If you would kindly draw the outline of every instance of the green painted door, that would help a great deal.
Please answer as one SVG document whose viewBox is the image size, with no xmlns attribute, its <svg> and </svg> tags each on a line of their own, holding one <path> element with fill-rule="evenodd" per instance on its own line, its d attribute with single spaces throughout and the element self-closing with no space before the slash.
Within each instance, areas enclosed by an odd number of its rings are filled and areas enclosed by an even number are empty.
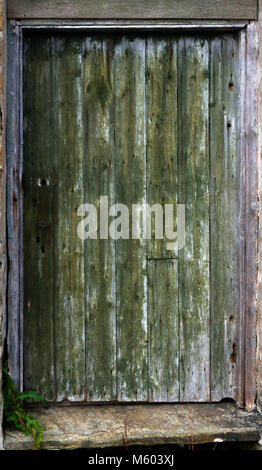
<svg viewBox="0 0 262 470">
<path fill-rule="evenodd" d="M 169 34 L 134 35 L 71 33 L 29 33 L 24 37 L 24 72 L 23 76 L 24 132 L 24 387 L 40 390 L 49 400 L 122 401 L 190 402 L 213 401 L 236 397 L 237 372 L 238 288 L 237 264 L 238 222 L 238 114 L 240 95 L 238 84 L 239 70 L 238 35 L 220 36 Z M 180 244 L 165 232 L 162 239 L 156 229 L 157 212 L 152 211 L 152 236 L 137 236 L 132 205 L 157 205 L 166 228 L 168 206 L 175 219 L 170 231 L 177 232 L 185 214 L 185 236 Z M 93 231 L 84 241 L 79 235 L 79 224 L 87 215 L 91 226 L 91 213 L 84 204 L 93 204 L 97 215 L 92 218 Z M 128 225 L 123 225 L 121 217 L 128 213 Z"/>
</svg>

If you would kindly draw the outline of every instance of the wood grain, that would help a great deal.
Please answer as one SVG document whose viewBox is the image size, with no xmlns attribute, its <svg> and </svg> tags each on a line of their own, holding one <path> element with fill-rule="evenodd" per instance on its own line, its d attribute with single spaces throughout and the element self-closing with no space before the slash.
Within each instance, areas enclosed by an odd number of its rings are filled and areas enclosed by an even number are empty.
<svg viewBox="0 0 262 470">
<path fill-rule="evenodd" d="M 127 38 L 123 37 L 116 40 L 115 51 L 115 176 L 116 184 L 115 197 L 117 202 L 127 205 L 131 213 L 133 203 L 141 204 L 146 202 L 146 144 L 145 89 L 145 41 L 138 38 Z M 147 400 L 147 282 L 146 259 L 146 241 L 142 239 L 133 240 L 131 238 L 117 240 L 116 253 L 117 322 L 117 372 L 118 400 Z"/>
<path fill-rule="evenodd" d="M 113 61 L 114 47 L 113 40 L 100 36 L 83 39 L 84 95 L 85 105 L 84 109 L 83 124 L 85 129 L 84 144 L 84 202 L 93 204 L 101 215 L 100 196 L 108 195 L 108 208 L 114 203 L 114 167 L 115 163 L 114 148 L 114 65 Z M 116 304 L 115 281 L 115 241 L 111 239 L 101 239 L 99 236 L 101 225 L 98 220 L 98 240 L 89 239 L 84 242 L 85 248 L 85 296 L 86 324 L 86 344 L 87 374 L 86 399 L 91 400 L 113 400 L 116 396 Z"/>
<path fill-rule="evenodd" d="M 174 204 L 173 214 L 174 218 L 173 231 L 177 230 L 176 218 L 177 194 L 177 41 L 171 37 L 154 36 L 146 41 L 146 93 L 147 115 L 147 202 L 152 208 L 154 204 L 159 204 L 162 209 L 162 220 L 164 221 L 165 204 Z M 165 227 L 163 226 L 164 237 L 160 241 L 156 237 L 156 213 L 151 218 L 152 228 L 152 237 L 147 242 L 148 274 L 148 338 L 149 400 L 156 401 L 179 401 L 179 341 L 178 292 L 178 270 L 177 261 L 172 261 L 168 258 L 177 257 L 177 250 L 169 251 L 167 245 L 168 240 L 165 235 Z"/>
<path fill-rule="evenodd" d="M 178 133 L 179 137 L 178 148 L 178 204 L 185 204 L 186 230 L 186 236 L 185 247 L 179 251 L 179 299 L 180 321 L 180 401 L 208 401 L 210 397 L 209 380 L 210 357 L 209 353 L 210 343 L 209 318 L 209 263 L 210 259 L 209 248 L 209 138 L 208 131 L 209 111 L 208 107 L 209 99 L 209 45 L 205 38 L 184 37 L 178 40 L 178 117 Z"/>
<path fill-rule="evenodd" d="M 177 228 L 176 218 L 177 214 L 177 94 L 177 42 L 171 37 L 163 37 L 156 36 L 147 39 L 146 54 L 146 61 L 147 65 L 146 74 L 147 130 L 147 203 L 152 207 L 156 204 L 161 205 L 162 211 L 161 217 L 164 222 L 165 204 L 174 204 L 173 212 L 174 222 L 172 229 L 176 234 Z M 157 239 L 156 228 L 155 224 L 157 213 L 153 213 L 151 217 L 151 231 L 152 235 L 147 244 L 147 255 L 149 259 L 156 258 L 166 258 L 177 257 L 177 250 L 168 250 L 167 244 L 168 240 L 165 235 L 165 227 L 163 227 L 163 239 Z M 178 241 L 175 235 L 173 242 Z"/>
<path fill-rule="evenodd" d="M 237 261 L 237 248 L 238 230 L 237 226 L 238 214 L 238 148 L 239 122 L 238 115 L 240 90 L 238 79 L 239 74 L 238 41 L 228 36 L 222 39 L 218 38 L 211 40 L 210 57 L 210 87 L 211 91 L 210 102 L 210 173 L 211 177 L 210 186 L 211 268 L 211 396 L 213 401 L 218 401 L 223 397 L 236 398 L 236 366 L 238 350 L 237 327 L 238 320 Z"/>
<path fill-rule="evenodd" d="M 22 216 L 21 206 L 22 204 L 22 156 L 20 150 L 20 140 L 21 136 L 20 127 L 20 110 L 18 105 L 21 95 L 21 62 L 16 58 L 20 56 L 21 50 L 20 34 L 19 30 L 8 25 L 7 30 L 8 44 L 7 83 L 7 92 L 8 96 L 7 105 L 7 124 L 6 147 L 7 154 L 6 163 L 7 167 L 6 188 L 6 199 L 7 237 L 8 241 L 7 246 L 8 259 L 7 294 L 6 305 L 8 313 L 7 332 L 7 339 L 8 361 L 9 370 L 16 386 L 20 390 L 23 386 L 23 364 L 22 339 L 23 293 L 21 292 L 23 267 L 21 261 L 21 255 L 23 251 Z M 5 279 L 5 264 L 3 259 L 3 283 Z"/>
<path fill-rule="evenodd" d="M 85 322 L 84 299 L 85 290 L 84 279 L 84 270 L 83 241 L 78 237 L 77 228 L 79 221 L 77 214 L 78 208 L 83 202 L 83 134 L 82 118 L 83 114 L 82 69 L 82 43 L 80 37 L 58 36 L 53 37 L 53 136 L 52 140 L 53 178 L 53 204 L 52 209 L 54 229 L 53 296 L 54 326 L 55 334 L 56 397 L 58 401 L 66 397 L 72 401 L 83 399 L 86 373 L 85 340 Z"/>
<path fill-rule="evenodd" d="M 24 376 L 24 389 L 34 389 L 46 395 L 49 400 L 54 399 L 55 381 L 53 339 L 54 335 L 53 324 L 53 246 L 52 191 L 51 178 L 52 172 L 51 129 L 52 91 L 51 64 L 51 40 L 40 36 L 36 42 L 34 37 L 26 39 L 24 45 L 24 75 L 26 79 L 24 83 L 24 156 L 24 204 L 26 209 L 24 213 L 24 356 L 25 371 Z"/>
<path fill-rule="evenodd" d="M 236 368 L 239 352 L 239 318 L 237 294 L 238 183 L 239 171 L 238 153 L 239 63 L 236 36 L 215 37 L 187 35 L 176 38 L 167 35 L 137 36 L 129 34 L 116 36 L 56 33 L 51 35 L 29 36 L 25 43 L 25 273 L 25 371 L 26 384 L 41 390 L 49 398 L 94 401 L 204 401 L 235 397 Z M 186 244 L 179 252 L 167 250 L 166 240 L 131 239 L 131 216 L 127 233 L 116 240 L 99 239 L 101 224 L 98 219 L 98 239 L 81 241 L 77 236 L 78 208 L 83 202 L 94 204 L 99 213 L 102 195 L 108 196 L 108 206 L 117 203 L 126 204 L 131 215 L 131 204 L 157 203 L 186 204 Z M 116 220 L 123 208 L 119 206 L 116 213 L 109 214 L 109 225 Z"/>
<path fill-rule="evenodd" d="M 179 325 L 178 302 L 178 264 L 177 260 L 153 260 L 148 262 L 148 330 L 149 352 L 149 401 L 166 402 L 179 401 Z"/>
<path fill-rule="evenodd" d="M 253 411 L 256 407 L 257 381 L 256 377 L 257 369 L 257 286 L 257 250 L 258 228 L 259 221 L 258 216 L 258 199 L 257 195 L 258 187 L 257 158 L 258 150 L 257 127 L 258 129 L 257 114 L 257 78 L 254 72 L 257 63 L 258 49 L 258 24 L 252 23 L 247 28 L 246 73 L 246 93 L 245 97 L 246 101 L 245 105 L 246 153 L 246 194 L 245 239 L 246 240 L 245 265 L 245 350 L 245 405 L 248 411 Z"/>
<path fill-rule="evenodd" d="M 132 0 L 128 3 L 124 0 L 115 0 L 98 2 L 94 0 L 75 0 L 70 2 L 63 0 L 55 3 L 49 0 L 8 0 L 7 5 L 7 18 L 28 18 L 87 18 L 123 18 L 149 18 L 198 19 L 257 19 L 257 0 L 232 0 L 229 2 L 225 0 L 163 0 L 157 3 L 152 0 L 145 0 L 142 2 L 138 0 Z"/>
<path fill-rule="evenodd" d="M 246 170 L 247 163 L 246 158 L 246 132 L 241 131 L 238 144 L 239 155 L 238 162 L 238 179 L 239 183 L 238 206 L 238 240 L 237 244 L 238 250 L 237 258 L 238 280 L 238 321 L 237 325 L 238 331 L 238 349 L 236 365 L 237 371 L 236 380 L 237 384 L 236 403 L 240 408 L 244 408 L 245 404 L 245 315 L 245 306 L 246 302 L 245 293 L 245 261 L 246 243 L 245 236 L 246 202 L 245 198 L 246 178 L 247 171 Z M 246 31 L 241 31 L 238 38 L 239 60 L 239 80 L 242 85 L 239 100 L 239 126 L 241 130 L 246 128 L 246 114 L 245 116 L 246 105 Z"/>
</svg>

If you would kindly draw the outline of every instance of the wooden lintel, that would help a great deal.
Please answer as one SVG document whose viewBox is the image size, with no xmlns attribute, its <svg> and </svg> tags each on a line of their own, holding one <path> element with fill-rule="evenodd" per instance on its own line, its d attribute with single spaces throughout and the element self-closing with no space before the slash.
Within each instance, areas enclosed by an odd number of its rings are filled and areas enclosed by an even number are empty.
<svg viewBox="0 0 262 470">
<path fill-rule="evenodd" d="M 7 17 L 11 19 L 34 18 L 47 18 L 54 19 L 58 18 L 69 19 L 80 18 L 105 19 L 116 18 L 153 19 L 161 18 L 186 19 L 203 19 L 207 20 L 214 19 L 236 20 L 240 19 L 253 20 L 257 19 L 257 0 L 232 0 L 229 2 L 225 0 L 164 0 L 160 2 L 156 2 L 153 0 L 131 0 L 127 2 L 124 0 L 99 1 L 95 0 L 75 0 L 70 2 L 63 0 L 56 2 L 49 0 L 7 0 Z"/>
</svg>

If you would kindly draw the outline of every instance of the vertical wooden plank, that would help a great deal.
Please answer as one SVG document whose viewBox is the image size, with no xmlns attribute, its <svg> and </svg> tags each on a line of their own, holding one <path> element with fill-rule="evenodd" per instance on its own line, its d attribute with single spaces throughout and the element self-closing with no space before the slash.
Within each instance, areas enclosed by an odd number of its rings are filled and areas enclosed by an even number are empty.
<svg viewBox="0 0 262 470">
<path fill-rule="evenodd" d="M 185 204 L 186 230 L 186 236 L 185 247 L 179 251 L 179 297 L 180 319 L 180 397 L 181 401 L 206 401 L 210 400 L 209 379 L 210 351 L 209 296 L 209 171 L 209 140 L 208 135 L 209 105 L 209 50 L 208 41 L 204 38 L 185 37 L 180 39 L 178 45 L 179 72 L 178 79 L 178 114 L 179 118 L 178 125 L 179 142 L 178 147 L 178 184 L 179 190 L 178 203 Z"/>
<path fill-rule="evenodd" d="M 54 189 L 53 212 L 54 236 L 54 266 L 53 270 L 54 288 L 54 298 L 53 302 L 55 331 L 55 352 L 57 401 L 61 401 L 65 396 L 70 400 L 80 400 L 84 398 L 84 390 L 86 370 L 85 357 L 85 325 L 84 302 L 84 242 L 77 236 L 77 228 L 79 221 L 77 214 L 78 208 L 83 202 L 83 127 L 82 123 L 83 111 L 82 41 L 78 35 L 56 35 L 53 40 L 53 76 L 53 179 Z"/>
<path fill-rule="evenodd" d="M 161 402 L 170 402 L 179 400 L 179 327 L 178 304 L 178 272 L 177 260 L 153 260 L 148 262 L 148 328 L 149 350 L 149 400 Z"/>
<path fill-rule="evenodd" d="M 147 40 L 147 52 L 146 56 L 147 66 L 146 72 L 147 84 L 147 202 L 152 206 L 155 204 L 162 204 L 164 216 L 164 204 L 174 204 L 174 231 L 176 231 L 177 176 L 177 42 L 172 38 L 160 37 L 156 36 Z M 152 239 L 148 240 L 147 251 L 148 258 L 169 258 L 177 256 L 177 252 L 168 250 L 167 240 L 164 229 L 164 236 L 162 240 L 156 239 L 154 223 L 154 217 L 152 217 Z"/>
<path fill-rule="evenodd" d="M 155 204 L 161 204 L 163 209 L 162 218 L 164 222 L 165 204 L 173 204 L 174 230 L 176 232 L 177 184 L 177 42 L 172 38 L 155 36 L 147 39 L 146 48 L 146 88 L 147 110 L 147 202 L 151 207 Z M 179 367 L 178 300 L 178 282 L 177 261 L 170 261 L 166 259 L 177 256 L 177 251 L 169 251 L 165 234 L 165 227 L 163 227 L 163 239 L 156 239 L 155 215 L 151 219 L 152 238 L 147 241 L 147 251 L 148 263 L 148 335 L 149 367 L 149 399 L 153 401 L 179 401 Z M 173 241 L 177 242 L 176 236 Z"/>
<path fill-rule="evenodd" d="M 53 291 L 52 287 L 53 271 L 53 250 L 52 191 L 51 131 L 51 43 L 48 37 L 38 35 L 37 39 L 33 36 L 24 39 L 24 385 L 25 389 L 35 389 L 46 395 L 49 400 L 54 399 L 54 365 L 53 342 Z"/>
<path fill-rule="evenodd" d="M 259 226 L 258 235 L 258 267 L 257 290 L 257 368 L 257 408 L 260 413 L 262 413 L 262 232 L 261 228 L 262 212 L 262 159 L 258 159 L 257 172 L 258 170 L 258 213 L 259 221 L 258 228 Z M 260 30 L 258 33 L 258 54 L 257 71 L 258 75 L 257 88 L 258 95 L 257 104 L 257 116 L 258 122 L 262 122 L 262 31 L 261 27 L 262 9 L 262 2 L 259 5 Z M 262 126 L 258 126 L 258 155 L 262 155 Z"/>
<path fill-rule="evenodd" d="M 20 85 L 20 65 L 19 60 L 21 48 L 20 29 L 12 24 L 8 23 L 7 30 L 8 54 L 9 59 L 7 63 L 7 133 L 6 145 L 7 161 L 7 193 L 6 197 L 7 211 L 7 234 L 8 266 L 7 280 L 8 284 L 7 295 L 8 325 L 7 334 L 8 364 L 10 373 L 14 381 L 17 388 L 21 388 L 23 380 L 22 373 L 22 360 L 20 346 L 22 342 L 21 307 L 21 299 L 20 280 L 21 276 L 20 255 L 20 246 L 22 219 L 19 202 L 21 199 L 22 188 L 21 173 L 20 169 L 22 165 L 20 147 L 20 128 L 19 103 L 21 94 Z"/>
<path fill-rule="evenodd" d="M 257 67 L 257 60 L 259 47 L 258 42 L 258 24 L 254 22 L 247 26 L 246 33 L 246 87 L 245 106 L 246 152 L 246 197 L 245 234 L 246 247 L 245 258 L 245 406 L 248 411 L 252 411 L 256 408 L 257 380 L 257 286 L 257 257 L 258 219 L 258 184 L 257 161 L 258 150 L 257 119 L 257 75 L 254 71 Z"/>
<path fill-rule="evenodd" d="M 237 210 L 238 214 L 237 226 L 238 228 L 238 254 L 237 259 L 238 281 L 238 320 L 237 325 L 238 347 L 236 366 L 237 370 L 236 379 L 237 388 L 236 399 L 237 404 L 240 408 L 244 408 L 245 378 L 245 301 L 245 253 L 246 249 L 245 234 L 245 218 L 246 202 L 245 198 L 246 178 L 246 133 L 244 132 L 246 125 L 246 115 L 245 117 L 246 104 L 246 31 L 242 30 L 239 34 L 239 40 L 238 44 L 239 50 L 239 82 L 241 87 L 239 101 L 239 127 L 240 135 L 238 141 L 238 146 L 239 156 L 237 166 L 238 179 L 239 183 L 238 206 Z"/>
<path fill-rule="evenodd" d="M 211 39 L 210 60 L 210 184 L 210 215 L 211 243 L 210 247 L 211 263 L 211 395 L 212 401 L 218 401 L 224 398 L 236 398 L 236 363 L 238 351 L 237 326 L 238 319 L 237 260 L 237 248 L 238 230 L 237 226 L 238 210 L 238 179 L 237 168 L 238 152 L 237 141 L 239 133 L 238 123 L 239 79 L 238 43 L 231 35 L 220 38 Z"/>
<path fill-rule="evenodd" d="M 116 201 L 127 205 L 131 212 L 131 204 L 141 204 L 146 202 L 146 144 L 145 133 L 146 129 L 145 110 L 145 40 L 138 38 L 134 39 L 122 37 L 117 40 L 115 48 L 115 119 Z M 116 257 L 117 318 L 117 368 L 118 400 L 147 400 L 147 284 L 146 261 L 146 247 L 145 240 L 134 240 L 130 238 L 117 240 Z M 131 236 L 131 226 L 128 232 Z"/>
<path fill-rule="evenodd" d="M 114 47 L 113 40 L 100 35 L 84 40 L 84 85 L 85 113 L 84 117 L 85 127 L 84 182 L 84 202 L 93 204 L 96 208 L 98 214 L 106 220 L 107 216 L 103 216 L 103 211 L 100 201 L 100 196 L 108 196 L 106 212 L 114 202 L 114 78 L 113 61 Z M 101 239 L 101 235 L 106 238 L 107 234 L 102 235 L 101 230 L 100 217 L 98 217 L 98 239 L 86 239 L 85 244 L 85 291 L 87 321 L 86 326 L 87 376 L 87 384 L 86 391 L 88 400 L 113 400 L 116 396 L 116 317 L 115 272 L 115 241 L 110 238 Z"/>
</svg>

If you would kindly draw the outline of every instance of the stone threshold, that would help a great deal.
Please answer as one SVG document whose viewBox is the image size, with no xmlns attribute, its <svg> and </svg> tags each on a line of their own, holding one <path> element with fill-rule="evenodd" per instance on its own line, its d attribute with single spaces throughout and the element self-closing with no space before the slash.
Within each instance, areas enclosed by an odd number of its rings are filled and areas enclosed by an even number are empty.
<svg viewBox="0 0 262 470">
<path fill-rule="evenodd" d="M 45 426 L 43 448 L 56 449 L 101 448 L 107 447 L 159 445 L 176 444 L 180 445 L 191 444 L 203 444 L 215 442 L 260 442 L 262 435 L 262 416 L 257 412 L 249 413 L 236 407 L 233 403 L 221 403 L 217 404 L 145 404 L 68 406 L 53 406 L 28 409 L 28 411 L 38 419 L 41 424 Z M 32 449 L 32 438 L 19 431 L 7 429 L 5 433 L 4 447 L 8 450 L 27 450 Z"/>
</svg>

